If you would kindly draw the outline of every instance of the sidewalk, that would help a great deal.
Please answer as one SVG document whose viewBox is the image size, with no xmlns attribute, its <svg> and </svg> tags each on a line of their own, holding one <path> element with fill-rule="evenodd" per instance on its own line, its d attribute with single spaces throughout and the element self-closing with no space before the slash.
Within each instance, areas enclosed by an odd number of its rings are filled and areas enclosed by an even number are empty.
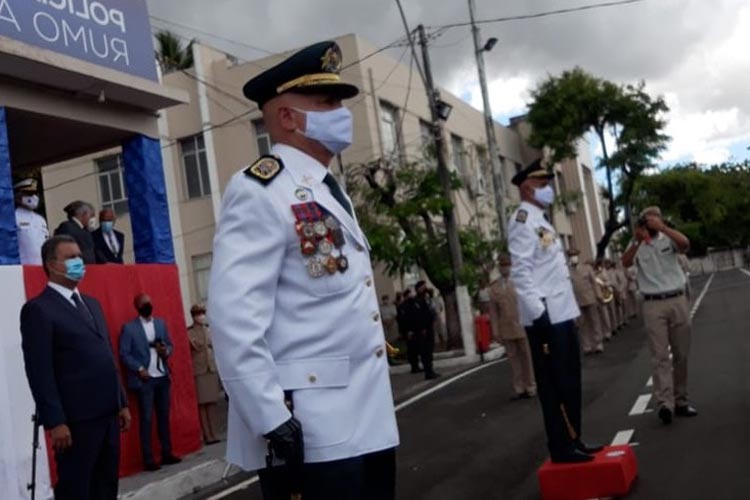
<svg viewBox="0 0 750 500">
<path fill-rule="evenodd" d="M 253 475 L 233 466 L 229 467 L 224 458 L 226 447 L 226 403 L 222 400 L 218 409 L 218 426 L 217 433 L 223 439 L 220 443 L 203 448 L 199 452 L 183 457 L 183 463 L 167 467 L 155 472 L 143 472 L 120 480 L 120 493 L 118 498 L 124 500 L 173 500 L 201 491 L 213 490 L 219 484 L 222 488 Z M 391 366 L 391 379 L 394 401 L 398 404 L 438 384 L 455 375 L 480 363 L 480 356 L 464 357 L 458 350 L 435 354 L 435 369 L 442 377 L 432 380 L 425 380 L 422 374 L 410 374 L 408 365 Z M 504 354 L 504 349 L 498 346 L 484 355 L 485 362 L 501 358 Z"/>
</svg>

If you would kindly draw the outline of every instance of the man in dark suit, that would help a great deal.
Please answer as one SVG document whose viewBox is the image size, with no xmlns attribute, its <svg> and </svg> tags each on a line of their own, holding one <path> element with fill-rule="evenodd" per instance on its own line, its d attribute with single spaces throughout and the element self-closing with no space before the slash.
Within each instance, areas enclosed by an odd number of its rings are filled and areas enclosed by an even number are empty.
<svg viewBox="0 0 750 500">
<path fill-rule="evenodd" d="M 419 354 L 425 374 L 427 380 L 433 379 L 439 376 L 433 369 L 433 356 L 435 341 L 435 332 L 434 327 L 436 316 L 429 297 L 428 287 L 424 281 L 418 281 L 415 286 L 416 295 L 414 299 L 412 314 L 410 322 L 411 328 L 419 338 Z"/>
<path fill-rule="evenodd" d="M 135 296 L 134 303 L 139 317 L 123 325 L 119 341 L 121 359 L 127 370 L 127 379 L 128 387 L 136 392 L 140 409 L 140 437 L 145 470 L 157 470 L 161 467 L 154 461 L 151 443 L 152 414 L 156 412 L 158 433 L 161 445 L 162 464 L 167 465 L 182 462 L 172 454 L 169 423 L 170 397 L 170 380 L 167 359 L 171 355 L 173 348 L 165 323 L 162 319 L 153 317 L 153 305 L 150 297 L 143 293 Z"/>
<path fill-rule="evenodd" d="M 92 232 L 92 237 L 94 242 L 96 263 L 101 264 L 112 263 L 123 264 L 124 234 L 114 229 L 116 221 L 116 216 L 113 210 L 109 209 L 104 209 L 100 211 L 99 218 L 100 224 L 99 228 Z"/>
<path fill-rule="evenodd" d="M 74 201 L 67 205 L 64 209 L 69 219 L 61 223 L 55 231 L 54 235 L 68 235 L 74 238 L 80 249 L 82 258 L 85 264 L 95 264 L 96 262 L 94 243 L 90 230 L 95 222 L 94 216 L 95 214 L 94 207 L 89 203 L 82 201 Z"/>
<path fill-rule="evenodd" d="M 55 236 L 45 242 L 42 248 L 43 267 L 48 277 L 48 285 L 42 293 L 25 304 L 21 312 L 21 334 L 26 373 L 36 405 L 39 422 L 50 432 L 57 466 L 58 480 L 55 490 L 56 500 L 115 500 L 117 496 L 120 439 L 118 430 L 127 431 L 131 422 L 126 397 L 120 381 L 103 312 L 97 299 L 79 294 L 77 286 L 86 271 L 78 245 L 71 236 Z"/>
</svg>

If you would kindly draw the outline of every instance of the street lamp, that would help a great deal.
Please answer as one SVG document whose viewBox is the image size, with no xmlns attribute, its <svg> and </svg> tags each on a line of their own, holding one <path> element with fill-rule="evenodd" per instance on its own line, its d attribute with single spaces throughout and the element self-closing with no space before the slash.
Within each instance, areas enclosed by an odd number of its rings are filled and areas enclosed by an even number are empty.
<svg viewBox="0 0 750 500">
<path fill-rule="evenodd" d="M 444 121 L 447 121 L 451 113 L 453 106 L 446 102 L 442 100 L 438 100 L 436 104 L 437 112 L 440 119 Z"/>
<path fill-rule="evenodd" d="M 482 51 L 486 52 L 490 52 L 498 42 L 498 39 L 494 37 L 490 37 L 486 42 L 483 48 L 482 47 Z"/>
</svg>

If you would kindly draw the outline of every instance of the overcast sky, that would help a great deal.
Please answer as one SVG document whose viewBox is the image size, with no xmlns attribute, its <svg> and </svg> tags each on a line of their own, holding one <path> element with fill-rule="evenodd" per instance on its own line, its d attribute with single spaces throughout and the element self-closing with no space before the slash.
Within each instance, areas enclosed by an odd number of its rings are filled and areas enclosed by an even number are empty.
<svg viewBox="0 0 750 500">
<path fill-rule="evenodd" d="M 487 57 L 493 114 L 504 124 L 509 116 L 524 113 L 531 89 L 548 74 L 554 75 L 577 65 L 594 74 L 621 83 L 644 80 L 650 93 L 664 95 L 671 108 L 667 132 L 673 137 L 663 163 L 692 160 L 709 163 L 750 157 L 750 12 L 748 0 L 644 0 L 638 3 L 536 19 L 482 25 L 482 37 L 496 37 L 501 41 Z M 387 45 L 405 34 L 394 0 L 148 0 L 151 15 L 275 53 L 347 33 L 356 33 L 377 46 Z M 449 29 L 433 43 L 431 52 L 437 83 L 482 109 L 469 27 Z M 468 0 L 402 0 L 410 26 L 438 26 L 468 20 Z M 478 20 L 534 13 L 607 1 L 601 0 L 476 0 Z M 196 37 L 247 60 L 262 57 L 263 52 L 174 26 L 169 27 L 186 37 Z M 165 27 L 161 21 L 154 19 L 154 26 Z M 398 57 L 403 49 L 394 49 L 393 56 Z"/>
</svg>

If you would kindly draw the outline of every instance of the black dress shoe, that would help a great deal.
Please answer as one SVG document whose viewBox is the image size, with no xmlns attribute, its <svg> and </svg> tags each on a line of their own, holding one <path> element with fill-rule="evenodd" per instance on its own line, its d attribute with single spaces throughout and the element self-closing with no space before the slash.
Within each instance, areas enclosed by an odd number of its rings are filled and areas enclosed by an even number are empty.
<svg viewBox="0 0 750 500">
<path fill-rule="evenodd" d="M 436 379 L 437 378 L 441 376 L 439 373 L 434 372 L 430 372 L 425 375 L 425 379 L 428 380 Z"/>
<path fill-rule="evenodd" d="M 530 399 L 534 396 L 527 391 L 524 392 L 515 394 L 510 400 L 515 401 L 527 399 Z"/>
<path fill-rule="evenodd" d="M 554 463 L 583 463 L 593 461 L 595 457 L 591 455 L 581 452 L 577 450 L 573 450 L 573 451 L 566 453 L 558 455 L 552 455 L 550 460 Z"/>
<path fill-rule="evenodd" d="M 603 450 L 604 446 L 596 444 L 588 445 L 580 440 L 576 440 L 574 444 L 575 449 L 583 453 L 588 454 L 594 454 L 599 452 Z"/>
<path fill-rule="evenodd" d="M 182 459 L 179 458 L 172 455 L 167 455 L 169 456 L 163 457 L 162 462 L 163 465 L 170 465 L 177 464 L 182 462 Z"/>
<path fill-rule="evenodd" d="M 412 374 L 420 373 L 424 371 L 420 368 L 412 368 L 411 371 Z"/>
<path fill-rule="evenodd" d="M 158 464 L 151 462 L 149 462 L 145 464 L 144 469 L 147 471 L 157 471 L 161 469 L 161 468 Z"/>
<path fill-rule="evenodd" d="M 669 408 L 665 407 L 661 407 L 659 410 L 658 415 L 659 417 L 665 425 L 668 425 L 672 423 L 672 419 L 673 415 L 671 410 Z"/>
<path fill-rule="evenodd" d="M 697 410 L 693 407 L 689 405 L 682 406 L 676 406 L 674 413 L 676 416 L 685 417 L 694 417 L 698 415 Z"/>
</svg>

